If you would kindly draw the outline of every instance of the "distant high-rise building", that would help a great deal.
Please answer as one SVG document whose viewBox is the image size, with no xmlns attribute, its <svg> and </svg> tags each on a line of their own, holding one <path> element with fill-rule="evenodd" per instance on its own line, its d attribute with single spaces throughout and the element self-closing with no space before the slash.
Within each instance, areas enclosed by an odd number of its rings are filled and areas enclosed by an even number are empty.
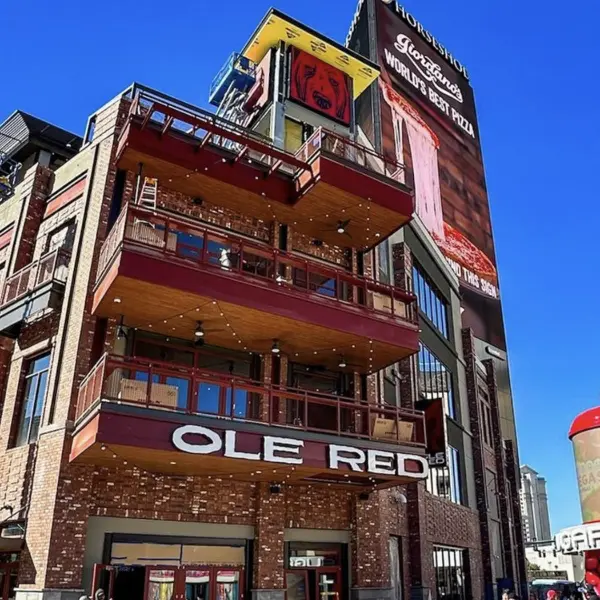
<svg viewBox="0 0 600 600">
<path fill-rule="evenodd" d="M 521 509 L 523 520 L 523 531 L 526 542 L 542 541 L 551 539 L 551 534 L 545 478 L 540 476 L 538 472 L 526 465 L 520 467 L 521 478 L 520 501 Z"/>
</svg>

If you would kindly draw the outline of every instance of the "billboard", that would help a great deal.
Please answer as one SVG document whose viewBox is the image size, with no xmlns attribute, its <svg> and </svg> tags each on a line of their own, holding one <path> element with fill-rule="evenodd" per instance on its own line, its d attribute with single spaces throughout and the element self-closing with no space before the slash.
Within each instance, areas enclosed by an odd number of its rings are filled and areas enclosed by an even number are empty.
<svg viewBox="0 0 600 600">
<path fill-rule="evenodd" d="M 489 208 L 473 92 L 467 78 L 466 69 L 430 34 L 414 18 L 395 2 L 387 0 L 373 0 L 376 22 L 376 45 L 374 49 L 382 72 L 378 84 L 381 152 L 405 165 L 404 181 L 414 189 L 417 214 L 445 256 L 449 265 L 461 282 L 463 312 L 463 324 L 473 329 L 476 337 L 502 349 L 506 348 Z M 360 123 L 361 110 L 359 106 L 359 123 L 365 132 L 373 128 L 370 123 Z"/>
<path fill-rule="evenodd" d="M 323 115 L 347 126 L 350 122 L 351 116 L 351 86 L 350 77 L 335 67 L 304 51 L 291 46 L 289 98 Z"/>
</svg>

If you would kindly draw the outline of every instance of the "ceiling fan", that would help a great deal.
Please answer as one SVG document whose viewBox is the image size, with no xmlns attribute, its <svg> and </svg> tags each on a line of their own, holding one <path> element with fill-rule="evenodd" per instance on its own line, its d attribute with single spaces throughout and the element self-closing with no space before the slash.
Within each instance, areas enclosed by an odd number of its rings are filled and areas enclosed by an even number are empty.
<svg viewBox="0 0 600 600">
<path fill-rule="evenodd" d="M 338 220 L 335 226 L 330 228 L 327 228 L 321 231 L 328 232 L 336 232 L 341 235 L 345 235 L 352 239 L 352 235 L 346 230 L 351 220 L 349 217 L 348 219 L 344 220 Z"/>
</svg>

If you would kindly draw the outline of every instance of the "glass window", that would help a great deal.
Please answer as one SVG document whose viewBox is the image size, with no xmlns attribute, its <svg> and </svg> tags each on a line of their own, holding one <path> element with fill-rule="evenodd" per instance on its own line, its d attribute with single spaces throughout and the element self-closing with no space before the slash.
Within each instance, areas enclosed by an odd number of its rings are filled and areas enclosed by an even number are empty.
<svg viewBox="0 0 600 600">
<path fill-rule="evenodd" d="M 387 240 L 378 246 L 376 254 L 377 260 L 377 275 L 376 280 L 382 283 L 391 284 L 391 271 L 390 248 Z"/>
<path fill-rule="evenodd" d="M 486 494 L 487 504 L 491 517 L 495 519 L 499 519 L 499 509 L 498 498 L 497 481 L 496 474 L 492 471 L 486 468 L 485 472 L 486 478 Z"/>
<path fill-rule="evenodd" d="M 36 441 L 41 421 L 46 391 L 50 360 L 50 353 L 31 359 L 27 366 L 27 373 L 25 377 L 21 414 L 16 440 L 16 445 L 18 446 L 30 443 Z"/>
<path fill-rule="evenodd" d="M 398 399 L 395 370 L 395 364 L 385 368 L 381 373 L 382 396 L 385 403 L 396 406 L 398 403 Z"/>
<path fill-rule="evenodd" d="M 458 504 L 462 503 L 463 497 L 462 492 L 461 477 L 460 456 L 458 450 L 452 447 L 448 447 L 447 456 L 448 461 L 447 466 L 431 468 L 429 474 L 426 484 L 428 491 L 432 494 Z"/>
<path fill-rule="evenodd" d="M 470 590 L 467 589 L 468 585 L 468 564 L 467 555 L 465 550 L 440 546 L 434 546 L 433 551 L 433 562 L 436 575 L 436 588 L 438 600 L 466 600 L 470 595 Z"/>
<path fill-rule="evenodd" d="M 440 291 L 426 275 L 418 263 L 413 263 L 413 285 L 415 294 L 418 300 L 419 309 L 445 338 L 449 337 L 447 317 L 447 302 Z"/>
<path fill-rule="evenodd" d="M 442 399 L 446 414 L 452 418 L 456 418 L 456 413 L 452 381 L 452 374 L 444 364 L 424 345 L 420 343 L 418 359 L 419 376 L 418 380 L 419 384 L 419 393 L 422 399 L 427 400 Z"/>
<path fill-rule="evenodd" d="M 49 234 L 47 239 L 46 252 L 50 252 L 62 248 L 67 252 L 71 252 L 73 248 L 76 228 L 76 224 L 74 220 L 72 220 L 58 228 Z"/>
</svg>

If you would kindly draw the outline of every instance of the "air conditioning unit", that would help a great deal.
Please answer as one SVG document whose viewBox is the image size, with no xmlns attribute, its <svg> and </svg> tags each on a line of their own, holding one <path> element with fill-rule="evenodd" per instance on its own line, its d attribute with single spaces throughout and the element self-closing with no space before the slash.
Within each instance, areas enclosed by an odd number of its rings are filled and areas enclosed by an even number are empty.
<svg viewBox="0 0 600 600">
<path fill-rule="evenodd" d="M 25 529 L 23 525 L 19 523 L 12 523 L 4 526 L 1 531 L 0 536 L 1 538 L 10 539 L 20 539 L 24 537 Z"/>
</svg>

